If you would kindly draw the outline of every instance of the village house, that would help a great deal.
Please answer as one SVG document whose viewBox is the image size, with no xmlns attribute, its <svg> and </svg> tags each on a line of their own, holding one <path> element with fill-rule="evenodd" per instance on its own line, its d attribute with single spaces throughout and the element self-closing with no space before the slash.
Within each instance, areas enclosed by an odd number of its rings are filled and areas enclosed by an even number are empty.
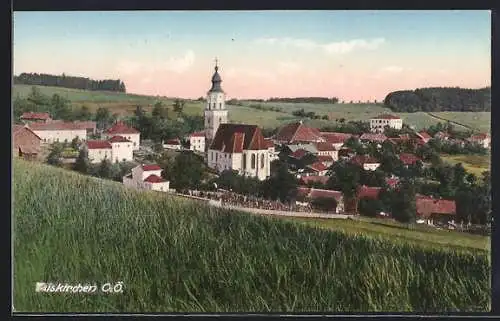
<svg viewBox="0 0 500 321">
<path fill-rule="evenodd" d="M 491 138 L 489 134 L 487 133 L 479 133 L 481 134 L 476 134 L 471 136 L 468 140 L 468 141 L 472 143 L 476 143 L 487 149 L 491 147 Z"/>
<path fill-rule="evenodd" d="M 42 143 L 49 144 L 56 142 L 70 142 L 76 138 L 83 141 L 87 140 L 87 129 L 79 123 L 71 122 L 55 121 L 43 123 L 34 122 L 28 125 L 31 130 L 42 139 Z"/>
<path fill-rule="evenodd" d="M 330 144 L 337 150 L 338 150 L 343 147 L 344 143 L 350 138 L 354 136 L 353 134 L 348 133 L 328 132 L 320 132 L 321 136 L 325 139 L 326 142 Z"/>
<path fill-rule="evenodd" d="M 297 189 L 296 204 L 302 206 L 306 206 L 310 205 L 313 201 L 321 198 L 330 199 L 334 199 L 336 202 L 336 207 L 331 209 L 331 211 L 337 214 L 344 212 L 344 205 L 343 196 L 341 192 L 332 190 L 320 189 L 305 187 L 298 187 Z"/>
<path fill-rule="evenodd" d="M 307 175 L 324 176 L 326 175 L 328 171 L 328 167 L 323 164 L 323 163 L 318 161 L 310 165 L 308 165 L 304 171 L 304 174 Z"/>
<path fill-rule="evenodd" d="M 434 136 L 434 138 L 441 140 L 446 141 L 450 138 L 450 135 L 447 133 L 441 131 L 437 132 Z"/>
<path fill-rule="evenodd" d="M 359 166 L 368 171 L 368 170 L 373 171 L 377 169 L 381 165 L 380 162 L 373 157 L 366 155 L 356 155 L 350 159 L 350 162 Z"/>
<path fill-rule="evenodd" d="M 255 125 L 235 124 L 228 124 L 224 123 L 219 125 L 217 132 L 208 150 L 208 166 L 220 172 L 227 170 L 235 170 L 241 175 L 245 175 L 251 177 L 256 177 L 260 180 L 263 180 L 270 176 L 270 161 L 268 145 L 265 141 L 260 128 Z"/>
<path fill-rule="evenodd" d="M 180 150 L 182 149 L 182 145 L 180 140 L 176 138 L 174 139 L 170 139 L 165 142 L 164 141 L 163 148 L 173 150 Z"/>
<path fill-rule="evenodd" d="M 205 144 L 206 139 L 205 136 L 205 132 L 203 131 L 198 131 L 200 132 L 195 132 L 189 135 L 190 150 L 203 153 L 205 152 L 206 145 Z"/>
<path fill-rule="evenodd" d="M 331 156 L 327 155 L 321 155 L 323 156 L 318 156 L 316 157 L 318 161 L 319 162 L 323 163 L 326 167 L 328 167 L 332 166 L 335 161 Z"/>
<path fill-rule="evenodd" d="M 50 114 L 45 112 L 25 112 L 21 115 L 20 120 L 27 124 L 34 122 L 45 123 L 52 121 Z"/>
<path fill-rule="evenodd" d="M 416 207 L 417 223 L 424 223 L 430 225 L 434 225 L 439 222 L 440 223 L 454 223 L 456 214 L 456 205 L 455 201 L 451 200 L 438 199 L 428 196 L 417 194 L 415 198 L 416 203 Z"/>
<path fill-rule="evenodd" d="M 425 131 L 420 131 L 415 133 L 419 139 L 420 138 L 423 142 L 424 143 L 428 143 L 428 142 L 432 137 Z"/>
<path fill-rule="evenodd" d="M 162 178 L 162 168 L 155 164 L 146 165 L 142 164 L 133 168 L 129 174 L 123 177 L 123 184 L 128 187 L 139 189 L 150 190 L 165 192 L 169 192 L 169 181 Z"/>
<path fill-rule="evenodd" d="M 317 155 L 320 156 L 329 156 L 334 160 L 332 161 L 337 161 L 339 158 L 338 149 L 333 146 L 332 144 L 325 142 L 321 142 L 315 144 L 317 151 Z"/>
<path fill-rule="evenodd" d="M 107 129 L 104 133 L 104 138 L 108 139 L 114 136 L 120 136 L 124 137 L 132 142 L 132 146 L 133 150 L 139 150 L 140 144 L 140 132 L 136 129 L 129 126 L 122 122 L 116 122 L 111 128 Z"/>
<path fill-rule="evenodd" d="M 364 134 L 360 136 L 359 140 L 363 143 L 378 143 L 376 144 L 380 147 L 382 143 L 386 141 L 388 139 L 384 134 L 378 133 L 364 133 Z"/>
<path fill-rule="evenodd" d="M 14 157 L 18 157 L 22 158 L 26 160 L 33 160 L 37 159 L 40 153 L 41 149 L 40 144 L 41 138 L 32 131 L 29 127 L 21 125 L 13 125 L 12 136 L 12 141 L 13 153 Z"/>
<path fill-rule="evenodd" d="M 322 137 L 320 132 L 318 129 L 310 127 L 306 125 L 301 121 L 289 124 L 288 124 L 280 128 L 278 132 L 273 138 L 276 144 L 283 144 L 304 143 L 308 143 L 325 142 L 326 140 Z"/>
<path fill-rule="evenodd" d="M 91 163 L 98 163 L 107 158 L 110 162 L 133 161 L 133 146 L 131 141 L 122 136 L 114 136 L 107 140 L 88 140 L 84 146 L 87 150 L 88 154 L 88 158 Z"/>
<path fill-rule="evenodd" d="M 393 115 L 385 114 L 383 114 L 376 117 L 370 119 L 370 130 L 373 132 L 383 132 L 386 126 L 390 126 L 389 127 L 394 129 L 401 130 L 402 128 L 403 122 L 401 118 L 397 116 Z"/>
<path fill-rule="evenodd" d="M 409 165 L 413 165 L 417 163 L 417 161 L 421 161 L 421 159 L 417 156 L 413 154 L 409 153 L 401 153 L 399 156 L 400 161 L 402 162 L 404 166 L 408 167 Z"/>
</svg>

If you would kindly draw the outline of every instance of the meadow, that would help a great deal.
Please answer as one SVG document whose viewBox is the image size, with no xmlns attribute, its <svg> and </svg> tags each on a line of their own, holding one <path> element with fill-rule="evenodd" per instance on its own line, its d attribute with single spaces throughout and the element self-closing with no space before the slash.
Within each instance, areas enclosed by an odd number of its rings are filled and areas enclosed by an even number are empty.
<svg viewBox="0 0 500 321">
<path fill-rule="evenodd" d="M 459 249 L 444 242 L 422 245 L 417 242 L 402 242 L 403 234 L 393 237 L 353 226 L 358 232 L 309 226 L 297 221 L 286 221 L 216 208 L 157 192 L 141 192 L 125 188 L 119 183 L 101 180 L 41 164 L 31 163 L 16 159 L 13 163 L 14 273 L 13 303 L 17 311 L 34 312 L 301 312 L 321 311 L 344 312 L 391 311 L 437 312 L 444 311 L 488 311 L 491 306 L 490 282 L 491 268 L 489 252 L 476 245 Z M 125 292 L 118 294 L 35 293 L 35 283 L 39 281 L 100 284 L 123 281 Z"/>
<path fill-rule="evenodd" d="M 383 113 L 391 113 L 390 109 L 380 104 L 370 103 L 321 104 L 307 103 L 292 103 L 243 101 L 241 106 L 228 105 L 230 121 L 238 123 L 256 124 L 264 128 L 274 128 L 301 119 L 292 115 L 293 112 L 302 109 L 308 112 L 312 111 L 321 116 L 328 115 L 331 120 L 315 120 L 307 119 L 306 123 L 312 126 L 319 127 L 333 124 L 335 119 L 356 120 L 366 121 L 373 117 Z M 146 96 L 122 93 L 88 91 L 55 87 L 37 86 L 43 94 L 50 95 L 56 93 L 72 101 L 74 107 L 85 105 L 93 112 L 100 107 L 106 107 L 113 113 L 123 116 L 132 114 L 138 105 L 142 106 L 145 110 L 150 111 L 156 101 L 162 101 L 167 108 L 173 109 L 173 98 Z M 445 119 L 455 121 L 457 129 L 465 130 L 471 128 L 481 131 L 490 131 L 491 113 L 449 112 L 431 113 L 417 112 L 415 113 L 392 113 L 399 116 L 407 123 L 419 130 L 441 122 Z M 204 103 L 200 101 L 187 100 L 184 110 L 187 115 L 203 115 Z M 18 94 L 22 97 L 28 96 L 31 86 L 16 84 L 13 88 L 13 98 Z M 255 109 L 256 105 L 262 106 L 264 109 Z M 274 111 L 268 110 L 274 107 Z M 467 127 L 457 125 L 462 124 Z"/>
<path fill-rule="evenodd" d="M 444 161 L 452 165 L 454 165 L 461 162 L 463 166 L 468 172 L 472 173 L 478 177 L 481 177 L 481 174 L 485 171 L 490 171 L 491 163 L 491 155 L 448 155 L 442 154 L 441 157 Z"/>
</svg>

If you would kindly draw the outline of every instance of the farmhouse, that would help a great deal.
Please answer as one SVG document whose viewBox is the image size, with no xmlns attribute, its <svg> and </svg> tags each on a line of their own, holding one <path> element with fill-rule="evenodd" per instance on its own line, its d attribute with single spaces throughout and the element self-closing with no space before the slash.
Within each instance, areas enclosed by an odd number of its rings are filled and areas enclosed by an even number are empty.
<svg viewBox="0 0 500 321">
<path fill-rule="evenodd" d="M 206 140 L 204 131 L 198 131 L 200 132 L 195 132 L 189 135 L 190 150 L 204 153 L 205 151 L 205 140 Z"/>
<path fill-rule="evenodd" d="M 126 186 L 138 189 L 151 190 L 166 192 L 170 191 L 169 190 L 169 182 L 162 178 L 161 174 L 163 170 L 159 166 L 155 164 L 147 165 L 142 164 L 137 166 L 132 169 L 131 173 L 123 177 L 123 184 Z"/>
<path fill-rule="evenodd" d="M 41 138 L 42 142 L 49 144 L 56 142 L 62 142 L 66 141 L 70 142 L 74 139 L 77 138 L 83 141 L 87 139 L 87 129 L 79 123 L 71 122 L 55 121 L 43 123 L 34 122 L 28 125 L 31 130 L 37 135 Z"/>
<path fill-rule="evenodd" d="M 318 189 L 306 187 L 297 187 L 296 205 L 304 205 L 306 206 L 320 199 L 328 199 L 335 200 L 336 206 L 330 209 L 335 213 L 340 213 L 344 212 L 344 205 L 343 196 L 341 192 L 332 190 Z"/>
<path fill-rule="evenodd" d="M 260 180 L 263 180 L 270 176 L 270 164 L 269 149 L 260 129 L 256 125 L 234 124 L 225 124 L 220 124 L 216 134 L 208 150 L 208 166 L 220 172 L 227 170 L 235 170 L 241 175 L 256 177 Z"/>
<path fill-rule="evenodd" d="M 121 122 L 116 122 L 112 127 L 105 131 L 104 136 L 109 139 L 110 138 L 114 136 L 121 136 L 131 141 L 133 149 L 134 150 L 138 150 L 140 145 L 140 132 L 134 128 L 127 126 L 125 123 Z"/>
<path fill-rule="evenodd" d="M 476 143 L 480 145 L 485 148 L 490 148 L 491 144 L 491 138 L 489 134 L 487 133 L 479 133 L 481 134 L 472 135 L 469 139 L 468 138 L 469 142 Z"/>
<path fill-rule="evenodd" d="M 163 145 L 164 148 L 174 150 L 181 150 L 182 148 L 181 142 L 180 140 L 176 138 L 177 139 L 170 139 L 166 141 Z"/>
<path fill-rule="evenodd" d="M 98 163 L 105 159 L 107 159 L 113 162 L 129 161 L 133 161 L 133 146 L 131 141 L 122 136 L 114 136 L 107 140 L 91 140 L 87 141 L 85 147 L 88 153 L 88 158 L 91 163 Z"/>
<path fill-rule="evenodd" d="M 387 138 L 384 134 L 378 133 L 365 133 L 360 137 L 360 141 L 364 143 L 369 143 L 369 142 L 373 143 L 382 144 L 385 140 L 386 142 Z"/>
<path fill-rule="evenodd" d="M 455 217 L 456 211 L 456 206 L 455 201 L 451 200 L 437 199 L 429 196 L 421 195 L 417 194 L 415 199 L 416 201 L 416 205 L 417 223 L 425 223 L 433 226 L 436 222 L 440 222 L 444 223 L 453 222 Z"/>
<path fill-rule="evenodd" d="M 353 157 L 352 157 L 350 161 L 354 164 L 355 164 L 361 167 L 365 170 L 375 171 L 373 170 L 375 170 L 381 165 L 379 161 L 372 157 L 365 155 L 357 155 Z"/>
<path fill-rule="evenodd" d="M 23 122 L 28 124 L 34 122 L 46 123 L 52 121 L 51 117 L 49 113 L 41 112 L 40 113 L 36 112 L 24 112 L 21 116 L 20 118 Z"/>
<path fill-rule="evenodd" d="M 320 132 L 315 128 L 309 127 L 305 125 L 301 120 L 299 122 L 288 124 L 282 127 L 274 137 L 274 141 L 278 144 L 306 143 L 325 142 L 325 138 L 322 137 Z"/>
<path fill-rule="evenodd" d="M 397 116 L 388 114 L 383 114 L 378 116 L 371 119 L 370 120 L 370 130 L 373 132 L 383 132 L 386 126 L 388 126 L 391 128 L 400 130 L 402 127 L 403 123 L 401 118 Z"/>
<path fill-rule="evenodd" d="M 13 125 L 12 139 L 13 153 L 14 157 L 21 157 L 27 160 L 32 160 L 37 158 L 41 150 L 40 145 L 41 138 L 32 131 L 29 127 L 21 125 Z"/>
</svg>

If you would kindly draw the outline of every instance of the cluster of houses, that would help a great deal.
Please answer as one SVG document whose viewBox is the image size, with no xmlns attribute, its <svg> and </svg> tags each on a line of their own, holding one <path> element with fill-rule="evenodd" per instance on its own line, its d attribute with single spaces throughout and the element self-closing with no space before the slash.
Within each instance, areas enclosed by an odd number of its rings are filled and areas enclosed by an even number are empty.
<svg viewBox="0 0 500 321">
<path fill-rule="evenodd" d="M 228 123 L 228 111 L 225 105 L 225 94 L 221 86 L 222 81 L 216 64 L 211 87 L 207 94 L 204 116 L 205 130 L 192 133 L 187 137 L 191 151 L 204 154 L 207 166 L 219 172 L 232 169 L 240 174 L 264 180 L 270 176 L 271 162 L 279 157 L 276 147 L 286 150 L 292 161 L 299 161 L 306 157 L 314 157 L 314 162 L 304 168 L 296 168 L 296 174 L 302 184 L 298 191 L 298 204 L 305 204 L 319 197 L 334 198 L 337 204 L 335 212 L 349 212 L 352 208 L 352 204 L 346 203 L 341 192 L 307 187 L 310 183 L 317 182 L 326 183 L 328 180 L 327 171 L 332 164 L 340 159 L 346 159 L 368 171 L 374 171 L 380 166 L 380 162 L 372 157 L 364 155 L 356 155 L 354 151 L 344 146 L 345 142 L 355 135 L 346 133 L 322 132 L 315 128 L 307 126 L 301 121 L 282 126 L 274 137 L 265 138 L 258 125 Z M 91 121 L 75 122 L 66 122 L 52 119 L 48 113 L 24 113 L 21 118 L 25 125 L 13 125 L 13 148 L 15 155 L 29 159 L 36 159 L 41 145 L 55 142 L 72 141 L 75 137 L 84 142 L 82 148 L 87 148 L 89 160 L 94 164 L 106 159 L 117 162 L 134 160 L 134 151 L 138 150 L 140 145 L 140 132 L 119 121 L 102 133 L 103 139 L 99 140 L 88 139 L 96 132 L 96 123 Z M 396 144 L 401 142 L 410 140 L 417 144 L 426 144 L 432 137 L 424 131 L 412 135 L 401 135 L 395 138 L 386 137 L 383 133 L 386 126 L 400 130 L 403 126 L 402 118 L 394 115 L 383 114 L 370 120 L 370 132 L 357 137 L 363 143 L 372 142 L 380 145 L 386 141 Z M 123 184 L 130 187 L 165 192 L 169 191 L 169 182 L 162 178 L 160 167 L 154 164 L 140 164 L 132 169 L 131 173 L 123 177 Z M 454 201 L 435 199 L 418 195 L 416 205 L 420 221 L 431 223 L 435 215 L 453 216 L 455 212 Z M 369 198 L 376 199 L 380 191 L 379 187 L 360 186 L 357 193 L 357 199 Z M 489 149 L 491 142 L 490 134 L 477 134 L 468 139 Z M 183 149 L 180 139 L 172 139 L 164 142 L 162 147 L 175 150 Z M 420 159 L 414 154 L 400 154 L 399 158 L 406 165 L 414 164 Z M 449 140 L 448 134 L 440 132 L 434 136 L 444 140 Z M 397 185 L 397 177 L 386 180 L 391 187 Z"/>
</svg>

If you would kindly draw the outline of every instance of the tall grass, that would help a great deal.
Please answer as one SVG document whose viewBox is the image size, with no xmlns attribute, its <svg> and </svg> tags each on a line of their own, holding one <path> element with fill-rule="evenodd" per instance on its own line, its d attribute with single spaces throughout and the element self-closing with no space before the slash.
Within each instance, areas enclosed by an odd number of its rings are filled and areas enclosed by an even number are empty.
<svg viewBox="0 0 500 321">
<path fill-rule="evenodd" d="M 141 193 L 123 188 L 120 184 L 83 176 L 44 165 L 15 161 L 13 185 L 14 197 L 14 304 L 17 311 L 64 312 L 284 312 L 319 311 L 347 312 L 378 311 L 484 311 L 490 308 L 490 261 L 485 253 L 460 253 L 440 248 L 430 249 L 359 235 L 351 235 L 304 226 L 294 222 L 281 221 L 218 209 L 152 192 Z M 36 281 L 79 283 L 88 282 L 102 283 L 124 281 L 124 294 L 65 294 L 35 293 Z"/>
</svg>

